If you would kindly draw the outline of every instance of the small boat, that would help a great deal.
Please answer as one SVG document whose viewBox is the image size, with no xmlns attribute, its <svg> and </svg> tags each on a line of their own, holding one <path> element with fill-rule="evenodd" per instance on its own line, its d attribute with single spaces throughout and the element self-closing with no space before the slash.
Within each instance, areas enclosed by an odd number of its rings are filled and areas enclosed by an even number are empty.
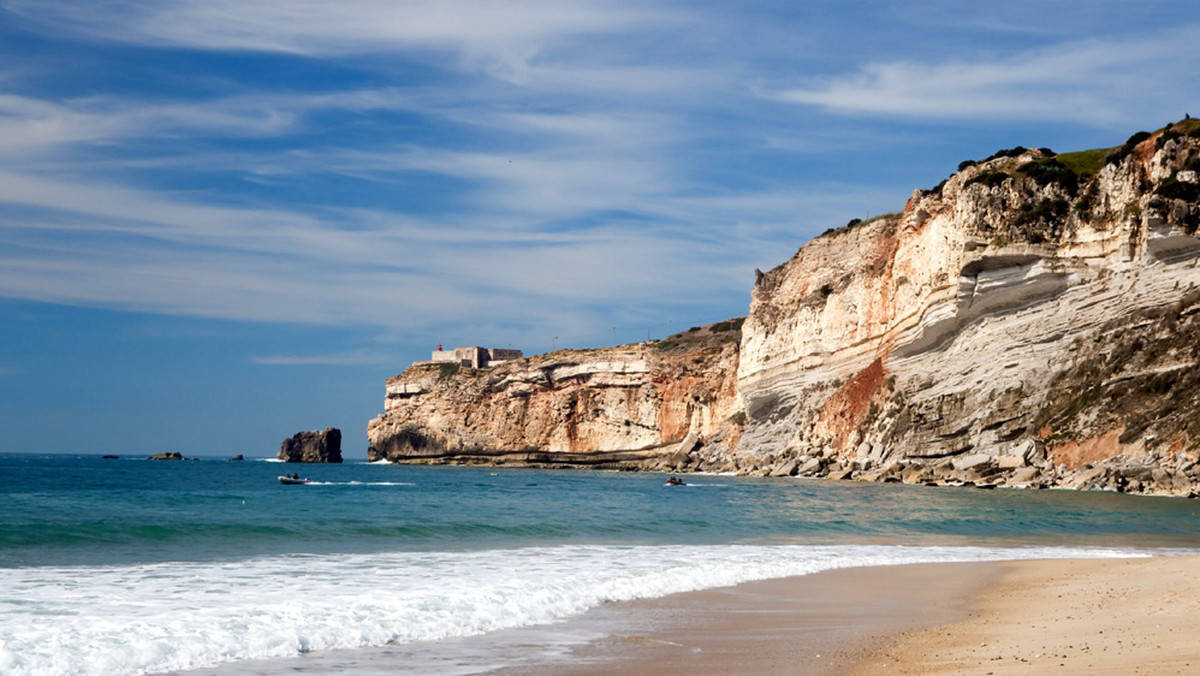
<svg viewBox="0 0 1200 676">
<path fill-rule="evenodd" d="M 284 475 L 277 478 L 282 484 L 289 485 L 300 485 L 309 483 L 311 479 L 294 477 Z"/>
<path fill-rule="evenodd" d="M 665 485 L 670 486 L 682 486 L 686 485 L 684 481 L 675 477 L 671 477 L 665 481 Z"/>
</svg>

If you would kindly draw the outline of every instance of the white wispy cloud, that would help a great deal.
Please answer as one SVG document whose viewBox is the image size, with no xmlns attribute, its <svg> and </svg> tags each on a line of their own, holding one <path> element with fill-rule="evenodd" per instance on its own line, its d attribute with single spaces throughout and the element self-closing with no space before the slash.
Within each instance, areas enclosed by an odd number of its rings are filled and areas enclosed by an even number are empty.
<svg viewBox="0 0 1200 676">
<path fill-rule="evenodd" d="M 891 114 L 934 119 L 1077 121 L 1098 124 L 1123 123 L 1147 111 L 1168 109 L 1171 116 L 1188 101 L 1195 101 L 1194 93 L 1178 84 L 1188 80 L 1200 64 L 1200 24 L 1115 40 L 1083 40 L 1018 53 L 992 60 L 949 59 L 937 62 L 898 62 L 870 63 L 853 75 L 829 79 L 815 85 L 784 90 L 776 94 L 781 100 L 823 107 L 834 111 L 864 114 Z"/>
<path fill-rule="evenodd" d="M 0 296 L 184 315 L 299 323 L 372 325 L 381 331 L 418 332 L 464 323 L 529 344 L 551 333 L 567 337 L 655 314 L 644 306 L 700 307 L 720 297 L 743 309 L 753 267 L 773 267 L 809 236 L 850 219 L 899 208 L 912 186 L 871 186 L 823 177 L 823 164 L 835 156 L 920 143 L 889 128 L 843 130 L 813 127 L 791 104 L 799 103 L 840 113 L 898 115 L 921 119 L 1114 120 L 1191 92 L 1168 81 L 1196 63 L 1198 30 L 1186 27 L 1113 41 L 1080 40 L 988 60 L 981 57 L 871 62 L 849 77 L 809 80 L 807 85 L 761 97 L 750 86 L 807 71 L 789 60 L 801 44 L 739 41 L 736 30 L 758 23 L 760 34 L 793 40 L 800 23 L 738 16 L 714 9 L 588 1 L 352 0 L 348 2 L 209 0 L 0 0 L 3 9 L 53 39 L 122 44 L 149 55 L 200 49 L 287 62 L 302 71 L 309 59 L 349 78 L 294 79 L 260 88 L 229 70 L 200 87 L 109 91 L 82 97 L 37 87 L 32 76 L 0 69 L 0 82 L 17 82 L 0 102 Z M 358 363 L 377 354 L 368 350 L 295 356 L 262 355 L 260 363 Z M 349 198 L 306 187 L 355 184 Z M 783 72 L 759 66 L 786 62 Z"/>
<path fill-rule="evenodd" d="M 379 88 L 318 93 L 300 92 L 225 96 L 164 101 L 128 96 L 91 96 L 56 100 L 0 93 L 0 156 L 31 156 L 73 144 L 110 144 L 131 139 L 143 140 L 218 137 L 227 139 L 271 137 L 308 128 L 306 117 L 329 112 L 349 114 L 373 111 L 409 111 L 439 115 L 439 106 L 448 105 L 427 91 L 404 91 L 394 88 Z"/>
<path fill-rule="evenodd" d="M 162 43 L 166 42 L 216 49 L 233 48 L 290 51 L 317 49 L 336 51 L 373 49 L 367 45 L 400 42 L 433 44 L 465 41 L 506 42 L 569 29 L 584 30 L 587 25 L 604 28 L 633 19 L 618 19 L 623 13 L 605 10 L 603 4 L 587 2 L 512 2 L 502 5 L 474 0 L 423 1 L 398 3 L 381 0 L 347 0 L 334 6 L 314 0 L 276 0 L 272 2 L 235 2 L 231 0 L 105 0 L 83 3 L 67 0 L 5 0 L 4 8 L 24 17 L 109 41 Z M 126 31 L 108 30 L 124 24 Z"/>
<path fill-rule="evenodd" d="M 658 188 L 623 182 L 592 185 L 585 167 L 568 181 L 552 181 L 552 174 L 576 166 L 568 161 L 503 179 L 502 183 L 521 199 L 494 200 L 506 208 L 465 210 L 448 223 L 385 210 L 327 206 L 316 215 L 274 206 L 227 207 L 197 201 L 203 195 L 169 194 L 102 182 L 94 178 L 56 178 L 0 171 L 0 203 L 25 207 L 21 214 L 0 214 L 0 231 L 9 245 L 0 254 L 0 295 L 69 304 L 109 306 L 148 312 L 252 320 L 324 324 L 363 323 L 389 327 L 453 323 L 469 316 L 481 324 L 519 319 L 523 324 L 586 327 L 610 321 L 598 318 L 652 291 L 656 302 L 693 302 L 747 288 L 752 268 L 775 262 L 802 238 L 848 218 L 846 205 L 887 203 L 884 193 L 868 194 L 851 187 L 693 195 L 670 193 L 643 172 L 629 172 Z M 581 215 L 600 207 L 631 214 L 566 229 L 547 227 L 556 218 Z M 452 157 L 436 170 L 462 174 L 466 165 L 482 177 L 505 160 Z M 525 205 L 544 189 L 547 181 L 564 193 L 545 197 L 545 203 Z M 798 223 L 796 214 L 830 214 L 817 223 Z M 645 227 L 648 216 L 657 219 L 656 227 Z M 431 172 L 436 163 L 417 162 Z"/>
<path fill-rule="evenodd" d="M 241 0 L 100 0 L 84 3 L 67 0 L 6 0 L 4 7 L 32 22 L 58 30 L 68 30 L 92 39 L 145 45 L 180 46 L 213 50 L 246 50 L 322 56 L 419 50 L 450 51 L 460 56 L 466 66 L 487 70 L 505 79 L 519 79 L 533 58 L 544 50 L 585 35 L 657 25 L 670 20 L 670 12 L 641 9 L 635 4 L 589 0 L 511 0 L 500 4 L 486 0 L 418 0 L 400 3 L 385 0 L 346 0 L 335 4 L 316 0 L 276 0 L 272 2 L 245 2 Z"/>
</svg>

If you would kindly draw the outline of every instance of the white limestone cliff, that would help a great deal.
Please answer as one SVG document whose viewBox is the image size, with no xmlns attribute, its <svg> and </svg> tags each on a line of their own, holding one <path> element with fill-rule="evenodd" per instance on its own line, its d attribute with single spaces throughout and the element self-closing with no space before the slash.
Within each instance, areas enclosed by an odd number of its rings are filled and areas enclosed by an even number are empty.
<svg viewBox="0 0 1200 676">
<path fill-rule="evenodd" d="M 1089 406 L 1056 419 L 1071 369 L 1120 343 L 1132 324 L 1143 322 L 1147 339 L 1176 345 L 1180 313 L 1190 326 L 1200 285 L 1200 221 L 1195 168 L 1200 162 L 1200 125 L 1187 121 L 1115 150 L 1093 176 L 1075 171 L 1097 158 L 1083 153 L 1055 158 L 1041 150 L 1018 151 L 964 168 L 934 191 L 916 191 L 902 212 L 813 239 L 784 265 L 758 278 L 743 333 L 738 379 L 749 419 L 739 452 L 746 455 L 818 458 L 836 471 L 913 468 L 912 479 L 939 465 L 951 470 L 954 458 L 979 455 L 1022 467 L 1071 470 L 1093 461 L 1171 453 L 1183 463 L 1195 462 L 1200 430 L 1179 417 L 1150 423 L 1135 439 L 1126 433 L 1130 424 L 1142 424 L 1135 411 L 1108 410 L 1106 419 L 1087 419 Z M 1194 349 L 1145 355 L 1138 374 L 1121 366 L 1084 390 L 1166 373 L 1189 374 L 1199 367 Z M 1196 411 L 1196 389 L 1178 377 L 1182 410 Z M 1120 440 L 1088 455 L 1075 450 L 1113 433 Z M 1173 309 L 1168 328 L 1163 309 Z"/>
</svg>

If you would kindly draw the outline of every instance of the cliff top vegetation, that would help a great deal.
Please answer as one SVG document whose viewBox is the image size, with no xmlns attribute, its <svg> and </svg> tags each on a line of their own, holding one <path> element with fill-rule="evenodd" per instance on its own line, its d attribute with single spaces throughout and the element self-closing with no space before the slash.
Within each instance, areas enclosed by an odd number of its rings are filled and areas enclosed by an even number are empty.
<svg viewBox="0 0 1200 676">
<path fill-rule="evenodd" d="M 1000 150 L 982 160 L 965 160 L 959 164 L 956 174 L 951 174 L 951 178 L 969 168 L 999 159 L 1016 159 L 1028 153 L 1040 154 L 1039 158 L 1023 163 L 998 163 L 965 182 L 964 186 L 980 183 L 991 188 L 1008 179 L 1023 175 L 1040 182 L 1058 182 L 1073 192 L 1082 185 L 1081 179 L 1088 179 L 1096 175 L 1106 165 L 1119 163 L 1144 141 L 1156 137 L 1156 148 L 1160 148 L 1171 139 L 1182 137 L 1200 137 L 1200 120 L 1187 117 L 1153 132 L 1140 131 L 1132 135 L 1120 146 L 1092 149 L 1059 154 L 1048 148 L 1040 148 L 1033 151 L 1021 146 Z M 926 192 L 940 194 L 948 179 Z"/>
<path fill-rule="evenodd" d="M 896 218 L 900 216 L 901 212 L 890 212 L 870 217 L 864 220 L 856 218 L 852 219 L 844 226 L 833 228 L 829 228 L 817 237 L 822 237 L 838 235 L 851 231 L 858 227 L 872 223 L 884 219 Z"/>
<path fill-rule="evenodd" d="M 655 349 L 664 351 L 679 349 L 689 350 L 701 347 L 719 346 L 729 342 L 740 343 L 742 327 L 746 318 L 741 317 L 723 321 L 706 326 L 699 326 L 691 327 L 686 331 L 672 335 L 654 344 Z"/>
</svg>

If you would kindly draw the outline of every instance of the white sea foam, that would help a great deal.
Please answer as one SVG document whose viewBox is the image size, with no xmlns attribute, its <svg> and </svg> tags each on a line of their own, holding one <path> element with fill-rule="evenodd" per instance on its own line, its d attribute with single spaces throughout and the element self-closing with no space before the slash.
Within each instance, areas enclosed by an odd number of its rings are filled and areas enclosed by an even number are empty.
<svg viewBox="0 0 1200 676">
<path fill-rule="evenodd" d="M 333 481 L 329 482 L 315 481 L 310 481 L 305 485 L 316 486 L 413 486 L 417 484 L 409 482 L 394 482 L 380 481 L 376 482 L 360 481 Z"/>
<path fill-rule="evenodd" d="M 14 675 L 125 675 L 189 669 L 254 658 L 282 658 L 303 652 L 428 641 L 546 623 L 577 614 L 604 602 L 652 597 L 755 580 L 808 574 L 834 568 L 926 562 L 1139 555 L 1136 551 L 1108 549 L 851 546 L 596 546 L 526 548 L 467 552 L 413 552 L 348 555 L 295 555 L 226 563 L 164 563 L 123 567 L 36 568 L 0 570 L 0 673 Z"/>
</svg>

